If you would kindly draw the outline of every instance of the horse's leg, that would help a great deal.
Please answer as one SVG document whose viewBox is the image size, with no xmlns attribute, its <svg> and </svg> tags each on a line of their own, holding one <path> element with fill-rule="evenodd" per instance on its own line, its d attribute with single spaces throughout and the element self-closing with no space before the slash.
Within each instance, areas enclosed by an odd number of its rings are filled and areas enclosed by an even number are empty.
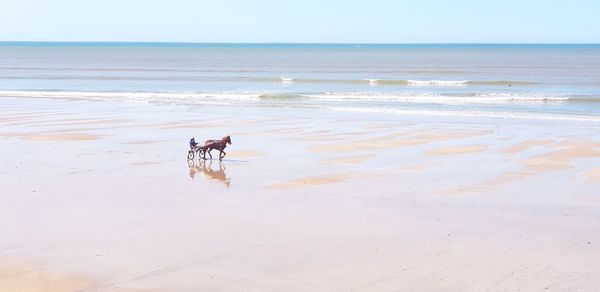
<svg viewBox="0 0 600 292">
<path fill-rule="evenodd" d="M 226 153 L 224 150 L 221 150 L 220 153 L 220 158 L 221 160 L 225 157 Z"/>
<path fill-rule="evenodd" d="M 209 155 L 211 160 L 213 159 L 211 152 L 213 149 L 211 148 L 210 147 L 207 151 Z"/>
</svg>

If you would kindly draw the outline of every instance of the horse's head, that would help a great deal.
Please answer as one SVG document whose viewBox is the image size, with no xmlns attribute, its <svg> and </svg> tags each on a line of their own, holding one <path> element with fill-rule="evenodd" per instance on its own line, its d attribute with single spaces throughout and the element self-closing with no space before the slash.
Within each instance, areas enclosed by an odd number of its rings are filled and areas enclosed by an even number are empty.
<svg viewBox="0 0 600 292">
<path fill-rule="evenodd" d="M 226 143 L 230 145 L 232 144 L 231 140 L 230 135 L 227 136 L 222 139 L 226 142 Z"/>
</svg>

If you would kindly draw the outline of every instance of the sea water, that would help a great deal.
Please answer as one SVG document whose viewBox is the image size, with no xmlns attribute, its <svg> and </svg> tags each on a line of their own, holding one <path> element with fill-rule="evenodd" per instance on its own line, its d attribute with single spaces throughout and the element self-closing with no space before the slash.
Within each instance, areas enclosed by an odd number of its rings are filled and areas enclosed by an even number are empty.
<svg viewBox="0 0 600 292">
<path fill-rule="evenodd" d="M 0 97 L 25 97 L 129 101 L 193 105 L 212 104 L 238 106 L 263 106 L 310 107 L 328 110 L 402 115 L 478 117 L 588 122 L 594 124 L 600 123 L 600 45 L 424 44 L 201 44 L 179 43 L 56 43 L 0 42 Z"/>
</svg>

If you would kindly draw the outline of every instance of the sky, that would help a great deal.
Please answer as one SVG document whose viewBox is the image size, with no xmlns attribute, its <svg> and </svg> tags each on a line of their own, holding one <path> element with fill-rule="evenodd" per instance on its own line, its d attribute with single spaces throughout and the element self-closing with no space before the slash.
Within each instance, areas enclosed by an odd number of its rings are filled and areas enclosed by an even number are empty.
<svg viewBox="0 0 600 292">
<path fill-rule="evenodd" d="M 477 0 L 365 0 L 361 1 L 349 0 L 211 0 L 162 0 L 0 0 L 0 41 L 56 41 L 227 42 L 357 43 L 600 43 L 600 0 L 499 0 L 493 1 Z"/>
</svg>

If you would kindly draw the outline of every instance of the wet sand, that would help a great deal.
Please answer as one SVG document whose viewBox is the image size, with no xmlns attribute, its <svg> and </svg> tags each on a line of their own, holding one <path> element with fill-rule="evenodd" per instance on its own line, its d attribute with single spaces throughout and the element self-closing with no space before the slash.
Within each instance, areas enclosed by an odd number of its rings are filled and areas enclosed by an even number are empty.
<svg viewBox="0 0 600 292">
<path fill-rule="evenodd" d="M 553 140 L 526 140 L 528 141 L 521 142 L 510 146 L 502 150 L 502 152 L 511 153 L 517 153 L 525 151 L 531 148 L 536 146 L 547 145 L 553 143 Z"/>
<path fill-rule="evenodd" d="M 26 292 L 49 291 L 76 291 L 85 288 L 90 280 L 74 275 L 54 273 L 51 267 L 47 267 L 31 264 L 25 265 L 22 263 L 13 263 L 8 267 L 0 266 L 0 291 L 19 291 Z M 7 264 L 4 258 L 3 264 Z"/>
<path fill-rule="evenodd" d="M 379 116 L 305 109 L 204 106 L 194 107 L 110 102 L 70 101 L 3 97 L 0 101 L 0 253 L 0 291 L 479 291 L 600 290 L 600 171 L 600 136 L 597 125 L 528 123 L 499 120 L 423 119 L 417 116 Z M 186 161 L 188 138 L 211 139 L 233 134 L 224 161 Z"/>
<path fill-rule="evenodd" d="M 321 161 L 326 163 L 341 164 L 358 164 L 363 163 L 375 157 L 374 155 L 365 155 L 361 156 L 343 156 L 324 159 Z"/>
<path fill-rule="evenodd" d="M 38 141 L 55 141 L 53 142 L 62 141 L 76 141 L 95 140 L 99 138 L 98 136 L 92 134 L 82 133 L 56 133 L 52 134 L 13 134 L 9 136 L 17 137 L 25 140 Z"/>
<path fill-rule="evenodd" d="M 587 173 L 587 174 L 589 178 L 596 181 L 600 181 L 600 168 L 596 168 L 591 170 Z"/>
<path fill-rule="evenodd" d="M 432 149 L 426 152 L 429 155 L 447 155 L 464 154 L 480 152 L 486 150 L 488 147 L 488 145 L 465 145 L 463 146 L 447 147 Z"/>
</svg>

